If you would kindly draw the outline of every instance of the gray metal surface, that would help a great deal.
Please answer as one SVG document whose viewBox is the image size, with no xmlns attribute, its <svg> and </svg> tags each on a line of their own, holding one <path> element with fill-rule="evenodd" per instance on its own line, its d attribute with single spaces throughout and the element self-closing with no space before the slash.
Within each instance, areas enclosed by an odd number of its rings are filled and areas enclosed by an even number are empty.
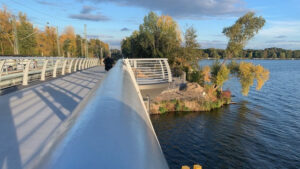
<svg viewBox="0 0 300 169">
<path fill-rule="evenodd" d="M 87 105 L 81 105 L 82 109 L 79 115 L 73 119 L 69 120 L 69 124 L 61 127 L 61 133 L 57 134 L 57 138 L 53 138 L 53 142 L 48 145 L 43 151 L 44 152 L 42 158 L 38 160 L 40 164 L 36 166 L 36 169 L 167 169 L 168 166 L 164 157 L 149 117 L 144 105 L 131 69 L 120 60 L 117 64 L 108 74 L 101 84 L 101 86 L 95 91 L 95 95 L 88 100 Z"/>
<path fill-rule="evenodd" d="M 39 158 L 42 151 L 48 143 L 54 136 L 58 129 L 63 126 L 73 113 L 76 107 L 90 94 L 93 87 L 101 81 L 105 73 L 103 67 L 96 67 L 85 70 L 54 80 L 29 87 L 25 89 L 2 96 L 0 96 L 0 169 L 16 169 L 31 168 L 37 159 Z"/>
</svg>

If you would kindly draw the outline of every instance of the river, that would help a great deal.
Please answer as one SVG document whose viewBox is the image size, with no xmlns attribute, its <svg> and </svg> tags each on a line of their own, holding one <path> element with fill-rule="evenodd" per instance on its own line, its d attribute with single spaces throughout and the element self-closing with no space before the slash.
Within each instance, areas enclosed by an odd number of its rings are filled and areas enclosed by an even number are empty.
<svg viewBox="0 0 300 169">
<path fill-rule="evenodd" d="M 232 104 L 210 112 L 192 112 L 170 113 L 159 115 L 152 115 L 151 119 L 161 145 L 163 151 L 171 169 L 180 169 L 182 165 L 202 164 L 203 169 L 240 168 L 248 169 L 257 168 L 300 168 L 300 60 L 246 60 L 256 64 L 260 64 L 270 70 L 270 78 L 259 92 L 255 90 L 255 84 L 251 89 L 248 96 L 242 96 L 240 91 L 241 89 L 238 79 L 233 78 L 224 84 L 224 89 L 230 89 L 235 97 L 231 99 L 238 104 Z M 212 64 L 212 60 L 200 61 L 200 65 Z"/>
</svg>

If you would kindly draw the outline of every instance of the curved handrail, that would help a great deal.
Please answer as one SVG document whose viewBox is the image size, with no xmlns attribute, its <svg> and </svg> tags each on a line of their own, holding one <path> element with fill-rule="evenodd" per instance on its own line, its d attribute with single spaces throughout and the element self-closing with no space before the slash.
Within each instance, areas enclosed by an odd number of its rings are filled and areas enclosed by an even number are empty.
<svg viewBox="0 0 300 169">
<path fill-rule="evenodd" d="M 51 169 L 62 169 L 71 168 L 86 169 L 94 169 L 98 168 L 109 169 L 169 169 L 163 154 L 141 96 L 139 89 L 128 61 L 124 60 L 119 60 L 115 66 L 109 72 L 106 77 L 96 89 L 93 96 L 88 100 L 87 104 L 81 105 L 81 109 L 78 116 L 76 115 L 64 127 L 54 140 L 43 152 L 45 152 L 36 168 Z"/>
<path fill-rule="evenodd" d="M 99 59 L 95 58 L 74 58 L 52 57 L 0 57 L 0 89 L 17 85 L 21 84 L 24 85 L 29 85 L 27 84 L 34 80 L 40 79 L 40 81 L 44 81 L 46 78 L 46 76 L 51 76 L 55 77 L 59 74 L 64 75 L 73 71 L 74 71 L 90 68 L 99 65 Z M 80 59 L 81 62 L 90 63 L 84 66 L 73 64 L 73 62 L 77 63 Z"/>
</svg>

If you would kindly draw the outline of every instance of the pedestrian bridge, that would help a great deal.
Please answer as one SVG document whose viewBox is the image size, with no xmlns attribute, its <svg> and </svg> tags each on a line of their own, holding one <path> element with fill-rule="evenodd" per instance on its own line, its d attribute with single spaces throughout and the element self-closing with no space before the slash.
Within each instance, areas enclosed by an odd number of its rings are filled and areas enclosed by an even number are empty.
<svg viewBox="0 0 300 169">
<path fill-rule="evenodd" d="M 150 120 L 142 95 L 151 94 L 151 90 L 160 91 L 168 85 L 172 80 L 170 69 L 166 59 L 127 59 L 119 60 L 112 70 L 106 73 L 99 60 L 82 58 L 76 59 L 54 58 L 18 58 L 9 57 L 0 59 L 0 90 L 5 91 L 15 87 L 19 90 L 0 96 L 0 169 L 7 169 L 78 169 L 95 168 L 114 169 L 118 168 L 139 169 L 164 169 L 168 167 Z"/>
</svg>

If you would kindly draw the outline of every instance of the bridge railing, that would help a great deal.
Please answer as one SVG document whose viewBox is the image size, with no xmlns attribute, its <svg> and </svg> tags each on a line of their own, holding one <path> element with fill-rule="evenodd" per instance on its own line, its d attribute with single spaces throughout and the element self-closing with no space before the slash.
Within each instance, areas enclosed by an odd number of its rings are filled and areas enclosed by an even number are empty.
<svg viewBox="0 0 300 169">
<path fill-rule="evenodd" d="M 139 88 L 128 60 L 119 60 L 115 66 L 108 72 L 104 79 L 93 88 L 91 93 L 87 97 L 72 114 L 72 115 L 51 139 L 48 144 L 42 151 L 43 153 L 37 157 L 35 169 L 49 169 L 84 168 L 95 169 L 101 168 L 106 169 L 167 169 L 169 168 L 162 151 L 145 106 L 143 102 Z"/>
<path fill-rule="evenodd" d="M 155 84 L 172 82 L 172 76 L 168 61 L 166 58 L 145 58 L 141 59 L 125 59 L 125 63 L 126 61 L 130 66 L 133 72 L 137 82 L 139 85 L 150 84 Z"/>
<path fill-rule="evenodd" d="M 22 84 L 23 85 L 28 85 L 30 82 L 39 80 L 42 81 L 46 80 L 47 77 L 56 77 L 59 75 L 65 75 L 66 73 L 70 73 L 85 69 L 99 65 L 99 60 L 95 58 L 74 58 L 52 57 L 0 57 L 0 89 Z"/>
</svg>

